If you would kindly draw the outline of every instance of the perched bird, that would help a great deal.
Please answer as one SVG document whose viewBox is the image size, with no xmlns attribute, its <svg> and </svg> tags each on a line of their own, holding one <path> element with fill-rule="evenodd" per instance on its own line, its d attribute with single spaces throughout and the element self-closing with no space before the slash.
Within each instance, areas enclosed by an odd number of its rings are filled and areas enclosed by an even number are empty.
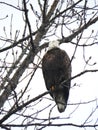
<svg viewBox="0 0 98 130">
<path fill-rule="evenodd" d="M 43 56 L 42 63 L 42 69 L 43 75 L 45 82 L 47 90 L 51 91 L 50 92 L 50 94 L 54 100 L 56 102 L 57 106 L 59 112 L 64 112 L 65 109 L 67 105 L 67 101 L 69 96 L 70 85 L 71 71 L 71 63 L 69 58 L 66 52 L 65 51 L 60 49 L 59 46 L 59 41 L 53 41 L 49 43 L 49 48 L 45 55 Z"/>
</svg>

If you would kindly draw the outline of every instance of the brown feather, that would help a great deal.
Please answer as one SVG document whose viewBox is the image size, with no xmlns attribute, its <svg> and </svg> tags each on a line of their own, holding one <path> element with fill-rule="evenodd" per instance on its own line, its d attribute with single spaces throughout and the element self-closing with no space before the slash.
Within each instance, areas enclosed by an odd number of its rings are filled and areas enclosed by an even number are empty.
<svg viewBox="0 0 98 130">
<path fill-rule="evenodd" d="M 65 102 L 67 102 L 69 94 L 70 84 L 70 80 L 67 79 L 70 79 L 71 77 L 71 65 L 70 60 L 66 52 L 65 51 L 58 48 L 54 48 L 48 51 L 47 52 L 44 56 L 42 60 L 42 68 L 43 76 L 45 81 L 46 87 L 48 90 L 52 90 L 53 89 L 54 91 L 53 87 L 58 91 L 52 92 L 51 91 L 51 96 L 53 97 L 56 103 L 58 103 L 58 97 L 59 97 L 61 96 L 57 96 L 61 94 L 65 100 Z M 64 81 L 67 81 L 68 80 L 68 82 L 64 82 L 63 86 L 60 84 Z M 61 113 L 63 111 L 62 109 Z M 61 89 L 60 91 L 58 90 Z"/>
</svg>

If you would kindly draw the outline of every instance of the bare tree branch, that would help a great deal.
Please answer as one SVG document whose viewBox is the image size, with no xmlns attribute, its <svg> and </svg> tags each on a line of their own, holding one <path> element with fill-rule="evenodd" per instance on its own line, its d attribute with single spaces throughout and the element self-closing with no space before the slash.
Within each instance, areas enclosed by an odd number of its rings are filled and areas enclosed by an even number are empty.
<svg viewBox="0 0 98 130">
<path fill-rule="evenodd" d="M 20 127 L 33 126 L 55 126 L 59 127 L 66 126 L 71 126 L 81 128 L 88 128 L 86 127 L 91 128 L 97 128 L 98 126 L 98 124 L 94 125 L 87 125 L 79 124 L 81 125 L 71 123 L 57 124 L 48 124 L 34 123 L 35 124 L 31 123 L 33 124 L 28 124 L 24 125 L 26 124 L 22 125 L 20 125 L 16 124 L 18 125 L 13 124 L 9 125 L 5 124 L 2 124 L 7 127 Z"/>
<path fill-rule="evenodd" d="M 31 40 L 30 41 L 32 48 L 33 52 L 35 49 L 32 36 L 31 26 L 28 18 L 28 11 L 26 6 L 26 2 L 27 1 L 23 0 L 24 8 L 25 15 L 26 21 L 27 24 L 29 29 L 30 37 Z"/>
<path fill-rule="evenodd" d="M 17 7 L 8 3 L 4 2 L 0 2 L 0 4 L 3 4 L 11 7 L 20 11 L 24 11 L 24 10 Z"/>
</svg>

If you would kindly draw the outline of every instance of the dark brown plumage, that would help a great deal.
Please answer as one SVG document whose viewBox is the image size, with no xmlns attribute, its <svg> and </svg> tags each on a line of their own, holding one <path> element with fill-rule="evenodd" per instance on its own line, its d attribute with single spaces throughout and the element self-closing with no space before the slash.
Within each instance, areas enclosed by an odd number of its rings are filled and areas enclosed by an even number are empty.
<svg viewBox="0 0 98 130">
<path fill-rule="evenodd" d="M 52 92 L 50 94 L 55 101 L 57 105 L 59 112 L 64 112 L 64 111 L 66 107 L 69 94 L 70 84 L 70 80 L 67 80 L 71 78 L 71 65 L 70 60 L 66 52 L 65 51 L 60 49 L 60 48 L 55 47 L 53 48 L 52 49 L 47 51 L 47 52 L 44 56 L 42 60 L 42 69 L 44 80 L 45 80 L 46 88 Z"/>
</svg>

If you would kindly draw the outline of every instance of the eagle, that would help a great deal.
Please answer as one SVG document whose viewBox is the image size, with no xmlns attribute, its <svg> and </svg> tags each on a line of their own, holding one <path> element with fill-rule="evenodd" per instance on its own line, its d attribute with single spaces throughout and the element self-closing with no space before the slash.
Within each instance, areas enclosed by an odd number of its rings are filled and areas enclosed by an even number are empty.
<svg viewBox="0 0 98 130">
<path fill-rule="evenodd" d="M 69 95 L 69 93 L 71 82 L 71 62 L 69 57 L 65 51 L 59 48 L 59 46 L 60 42 L 57 40 L 55 41 L 51 41 L 49 44 L 49 48 L 45 55 L 43 56 L 42 61 L 42 71 L 45 83 L 47 89 L 50 93 L 51 96 L 55 102 L 57 106 L 58 110 L 60 113 L 65 111 L 65 107 L 66 108 Z"/>
</svg>

